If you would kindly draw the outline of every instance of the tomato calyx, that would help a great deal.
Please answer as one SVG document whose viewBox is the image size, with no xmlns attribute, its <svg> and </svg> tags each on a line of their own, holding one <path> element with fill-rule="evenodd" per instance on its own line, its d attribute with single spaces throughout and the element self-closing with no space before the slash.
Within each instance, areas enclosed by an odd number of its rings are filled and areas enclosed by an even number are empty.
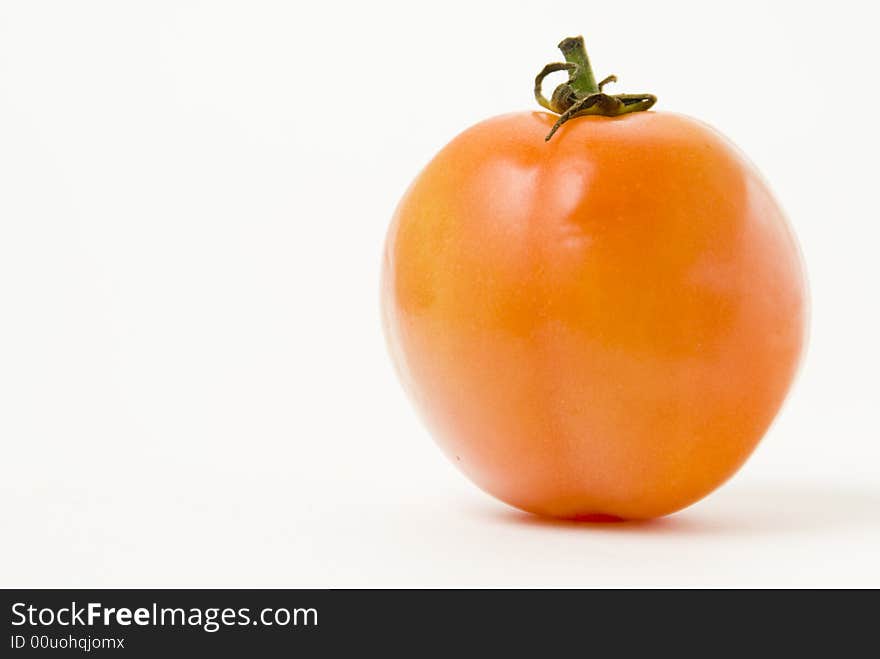
<svg viewBox="0 0 880 659">
<path fill-rule="evenodd" d="M 535 78 L 534 94 L 537 101 L 541 106 L 560 116 L 544 140 L 549 141 L 558 129 L 569 120 L 577 116 L 593 115 L 608 116 L 618 116 L 630 113 L 648 110 L 656 103 L 657 97 L 651 94 L 622 94 L 610 95 L 603 92 L 604 85 L 617 81 L 616 75 L 611 75 L 597 83 L 594 76 L 582 36 L 563 39 L 558 45 L 564 56 L 566 61 L 547 64 Z M 569 80 L 557 86 L 549 100 L 543 96 L 542 87 L 544 78 L 551 73 L 565 70 L 569 72 Z"/>
</svg>

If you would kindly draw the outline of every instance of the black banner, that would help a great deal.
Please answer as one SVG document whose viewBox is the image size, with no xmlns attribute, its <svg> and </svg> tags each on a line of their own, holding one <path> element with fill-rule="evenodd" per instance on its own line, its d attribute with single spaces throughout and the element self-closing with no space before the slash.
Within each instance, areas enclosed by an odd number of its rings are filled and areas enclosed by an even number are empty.
<svg viewBox="0 0 880 659">
<path fill-rule="evenodd" d="M 871 592 L 627 591 L 497 591 L 191 590 L 2 590 L 7 633 L 0 656 L 99 654 L 110 656 L 204 656 L 215 651 L 236 656 L 357 656 L 362 652 L 393 652 L 395 656 L 420 656 L 441 651 L 454 656 L 470 656 L 476 647 L 540 657 L 564 651 L 586 656 L 607 656 L 607 649 L 617 649 L 616 656 L 674 651 L 709 656 L 738 649 L 746 653 L 775 646 L 786 651 L 805 643 L 815 652 L 824 649 L 838 657 L 845 647 L 869 649 L 870 645 L 858 645 L 858 638 L 873 638 L 876 613 L 876 592 Z"/>
</svg>

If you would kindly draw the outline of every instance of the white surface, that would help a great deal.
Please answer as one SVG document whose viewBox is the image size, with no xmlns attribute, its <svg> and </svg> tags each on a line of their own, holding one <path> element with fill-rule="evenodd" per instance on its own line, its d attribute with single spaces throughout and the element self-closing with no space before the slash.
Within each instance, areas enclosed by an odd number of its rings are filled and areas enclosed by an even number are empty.
<svg viewBox="0 0 880 659">
<path fill-rule="evenodd" d="M 878 417 L 880 230 L 876 176 L 880 134 L 876 10 L 865 2 L 809 3 L 555 3 L 359 3 L 312 5 L 241 2 L 7 2 L 0 3 L 0 443 L 0 585 L 509 586 L 880 585 L 880 423 Z M 530 82 L 563 36 L 583 31 L 598 75 L 618 73 L 620 91 L 652 91 L 660 97 L 658 108 L 699 116 L 728 134 L 758 164 L 787 208 L 804 250 L 812 286 L 813 320 L 810 353 L 788 405 L 756 454 L 731 484 L 685 512 L 650 524 L 595 527 L 545 522 L 510 510 L 475 489 L 440 456 L 404 398 L 386 358 L 378 321 L 378 270 L 383 234 L 396 201 L 418 169 L 452 136 L 485 116 L 533 107 Z"/>
</svg>

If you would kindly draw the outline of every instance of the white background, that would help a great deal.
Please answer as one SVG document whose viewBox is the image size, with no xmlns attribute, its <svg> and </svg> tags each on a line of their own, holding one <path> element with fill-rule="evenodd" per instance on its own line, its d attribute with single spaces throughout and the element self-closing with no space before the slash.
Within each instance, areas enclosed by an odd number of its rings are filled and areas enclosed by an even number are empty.
<svg viewBox="0 0 880 659">
<path fill-rule="evenodd" d="M 878 176 L 880 97 L 875 9 L 867 2 L 588 2 L 276 3 L 242 2 L 1 2 L 0 10 L 0 586 L 880 586 L 880 502 Z M 654 523 L 593 526 L 544 521 L 516 512 L 477 490 L 443 459 L 404 398 L 386 356 L 378 316 L 378 271 L 384 233 L 395 204 L 418 169 L 456 133 L 487 116 L 533 107 L 531 81 L 562 37 L 583 32 L 598 76 L 619 74 L 618 90 L 656 92 L 660 109 L 687 113 L 713 124 L 742 147 L 770 180 L 800 237 L 811 282 L 813 315 L 809 354 L 787 406 L 755 455 L 734 480 L 699 505 Z"/>
</svg>

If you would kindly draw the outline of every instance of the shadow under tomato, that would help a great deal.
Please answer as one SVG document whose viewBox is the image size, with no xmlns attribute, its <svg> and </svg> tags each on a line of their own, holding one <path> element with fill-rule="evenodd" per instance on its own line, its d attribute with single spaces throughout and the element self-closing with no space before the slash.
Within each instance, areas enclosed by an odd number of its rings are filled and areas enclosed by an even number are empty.
<svg viewBox="0 0 880 659">
<path fill-rule="evenodd" d="M 566 532 L 589 533 L 704 535 L 744 534 L 757 535 L 791 534 L 808 531 L 870 528 L 880 528 L 880 487 L 833 486 L 811 483 L 777 483 L 755 482 L 731 485 L 686 509 L 670 516 L 649 520 L 625 521 L 597 520 L 566 520 L 541 517 L 503 506 L 483 507 L 474 513 L 495 522 L 535 528 L 554 529 Z"/>
<path fill-rule="evenodd" d="M 672 516 L 647 520 L 626 520 L 609 516 L 590 516 L 578 519 L 564 519 L 539 516 L 511 508 L 496 506 L 490 510 L 483 508 L 478 514 L 492 521 L 527 527 L 564 530 L 578 532 L 635 533 L 633 532 L 660 533 L 675 531 L 685 531 L 691 524 L 685 520 Z"/>
</svg>

